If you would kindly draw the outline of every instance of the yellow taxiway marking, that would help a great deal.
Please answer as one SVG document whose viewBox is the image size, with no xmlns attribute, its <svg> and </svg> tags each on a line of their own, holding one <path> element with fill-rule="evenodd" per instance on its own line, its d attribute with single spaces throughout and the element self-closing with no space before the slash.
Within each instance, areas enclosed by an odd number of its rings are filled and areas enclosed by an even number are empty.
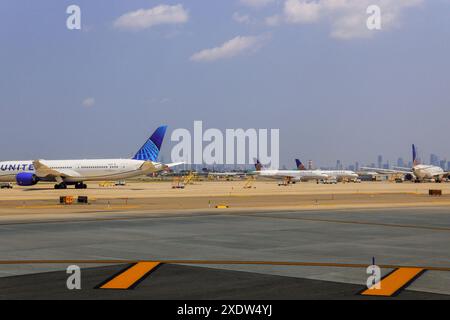
<svg viewBox="0 0 450 320">
<path fill-rule="evenodd" d="M 146 276 L 160 264 L 160 262 L 140 262 L 133 265 L 129 268 L 114 277 L 98 288 L 102 289 L 130 289 Z"/>
<path fill-rule="evenodd" d="M 362 295 L 371 296 L 391 296 L 397 293 L 402 289 L 413 281 L 423 273 L 426 270 L 422 268 L 400 268 L 395 270 L 387 276 L 380 281 L 380 283 L 376 284 L 370 288 L 366 290 L 361 293 Z M 376 289 L 377 285 L 380 285 L 379 289 Z"/>
</svg>

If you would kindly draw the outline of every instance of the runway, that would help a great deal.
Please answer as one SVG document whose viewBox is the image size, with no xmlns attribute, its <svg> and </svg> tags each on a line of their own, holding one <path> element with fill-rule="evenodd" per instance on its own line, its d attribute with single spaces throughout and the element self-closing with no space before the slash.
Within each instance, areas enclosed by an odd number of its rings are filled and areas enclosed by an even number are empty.
<svg viewBox="0 0 450 320">
<path fill-rule="evenodd" d="M 284 261 L 369 265 L 373 256 L 379 265 L 436 267 L 444 269 L 450 267 L 450 208 L 444 207 L 425 208 L 304 210 L 277 212 L 258 211 L 236 212 L 185 212 L 181 215 L 134 211 L 132 216 L 124 214 L 113 219 L 70 220 L 17 223 L 13 221 L 0 225 L 2 241 L 0 260 L 86 259 L 101 260 L 121 259 L 158 261 L 165 260 L 189 260 Z M 135 289 L 152 288 L 152 278 L 167 269 L 181 274 L 186 270 L 186 281 L 192 286 L 198 285 L 201 273 L 213 274 L 211 284 L 218 281 L 229 272 L 236 272 L 252 278 L 245 290 L 237 291 L 227 297 L 226 291 L 216 290 L 216 297 L 244 298 L 248 297 L 271 298 L 279 290 L 267 276 L 277 277 L 302 287 L 318 289 L 290 291 L 293 297 L 309 297 L 328 298 L 333 290 L 319 289 L 336 286 L 338 292 L 345 292 L 338 297 L 352 299 L 365 285 L 367 276 L 365 268 L 350 268 L 326 266 L 207 264 L 195 265 L 165 264 Z M 64 271 L 66 265 L 19 264 L 15 265 L 0 265 L 0 287 L 14 283 L 23 288 L 23 296 L 38 298 L 40 294 L 39 286 L 33 289 L 25 284 L 39 276 L 31 274 L 43 272 L 58 271 L 48 274 L 49 279 L 67 276 Z M 450 272 L 429 270 L 413 282 L 397 297 L 433 297 L 426 294 L 438 294 L 440 298 L 450 298 Z M 108 278 L 116 266 L 91 265 L 80 265 L 88 274 L 99 274 L 95 281 L 87 282 L 85 288 L 90 290 L 94 282 Z M 175 297 L 169 294 L 158 296 L 146 295 L 143 290 L 140 297 L 154 298 Z M 260 281 L 268 281 L 264 290 L 258 290 Z M 171 282 L 163 275 L 158 284 Z M 79 293 L 91 298 L 97 297 L 95 293 Z M 383 268 L 383 275 L 389 273 L 393 269 Z M 17 289 L 11 297 L 21 298 Z M 180 294 L 176 298 L 188 298 L 193 296 Z M 158 292 L 170 292 L 170 288 L 165 288 Z M 11 277 L 28 274 L 26 277 Z M 123 297 L 133 294 L 123 293 Z M 68 296 L 62 293 L 61 298 Z"/>
</svg>

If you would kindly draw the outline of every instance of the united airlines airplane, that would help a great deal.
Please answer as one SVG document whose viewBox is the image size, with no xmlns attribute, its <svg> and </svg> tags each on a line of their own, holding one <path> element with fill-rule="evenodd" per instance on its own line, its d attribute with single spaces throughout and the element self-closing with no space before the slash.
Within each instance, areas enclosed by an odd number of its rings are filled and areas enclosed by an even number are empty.
<svg viewBox="0 0 450 320">
<path fill-rule="evenodd" d="M 315 181 L 323 180 L 328 178 L 328 176 L 324 174 L 319 170 L 289 170 L 267 169 L 263 169 L 260 161 L 256 159 L 255 168 L 256 169 L 255 174 L 259 175 L 259 176 L 277 179 L 285 179 L 289 182 L 296 181 L 304 181 L 317 180 Z"/>
<path fill-rule="evenodd" d="M 178 163 L 164 164 L 156 162 L 163 140 L 167 126 L 159 126 L 151 136 L 139 150 L 132 159 L 108 159 L 76 160 L 42 160 L 8 161 L 0 162 L 0 181 L 5 182 L 11 182 L 16 181 L 19 186 L 30 186 L 34 185 L 40 181 L 56 182 L 54 189 L 66 189 L 68 185 L 74 185 L 76 189 L 83 189 L 88 188 L 84 181 L 95 181 L 102 180 L 123 179 L 152 173 L 162 171 L 183 163 Z"/>
<path fill-rule="evenodd" d="M 335 179 L 338 181 L 348 180 L 349 181 L 357 182 L 359 177 L 358 174 L 353 171 L 349 170 L 320 170 L 320 172 L 328 176 L 328 179 Z M 299 159 L 295 159 L 296 165 L 298 170 L 305 170 L 305 167 Z"/>
<path fill-rule="evenodd" d="M 420 163 L 417 157 L 417 151 L 415 146 L 413 143 L 412 148 L 412 156 L 413 164 L 412 168 L 394 167 L 394 170 L 389 169 L 385 169 L 366 167 L 362 167 L 363 170 L 368 170 L 384 174 L 401 174 L 405 176 L 410 175 L 414 182 L 421 182 L 429 180 L 433 180 L 438 183 L 442 182 L 443 178 L 448 178 L 450 173 L 445 171 L 440 167 L 432 165 L 419 164 Z"/>
</svg>

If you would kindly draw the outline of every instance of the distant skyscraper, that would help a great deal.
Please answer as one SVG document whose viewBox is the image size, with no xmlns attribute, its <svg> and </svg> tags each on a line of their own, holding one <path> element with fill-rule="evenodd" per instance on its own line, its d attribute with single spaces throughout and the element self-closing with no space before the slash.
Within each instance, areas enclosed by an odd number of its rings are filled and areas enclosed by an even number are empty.
<svg viewBox="0 0 450 320">
<path fill-rule="evenodd" d="M 439 166 L 439 160 L 438 156 L 434 154 L 430 154 L 430 164 L 432 165 Z"/>
<path fill-rule="evenodd" d="M 397 166 L 400 167 L 405 167 L 405 164 L 403 158 L 399 157 L 397 161 Z"/>
<path fill-rule="evenodd" d="M 355 171 L 359 171 L 359 162 L 357 162 L 359 161 L 355 162 Z"/>
<path fill-rule="evenodd" d="M 378 164 L 378 168 L 382 168 L 382 165 L 383 159 L 382 155 L 379 155 L 377 159 Z"/>
<path fill-rule="evenodd" d="M 341 162 L 342 161 L 338 160 L 336 162 L 336 170 L 342 170 L 343 167 Z"/>
<path fill-rule="evenodd" d="M 308 160 L 308 170 L 312 170 L 313 166 L 313 161 L 312 160 Z"/>
<path fill-rule="evenodd" d="M 446 170 L 446 165 L 447 161 L 446 160 L 442 160 L 439 162 L 439 166 L 444 170 Z"/>
</svg>

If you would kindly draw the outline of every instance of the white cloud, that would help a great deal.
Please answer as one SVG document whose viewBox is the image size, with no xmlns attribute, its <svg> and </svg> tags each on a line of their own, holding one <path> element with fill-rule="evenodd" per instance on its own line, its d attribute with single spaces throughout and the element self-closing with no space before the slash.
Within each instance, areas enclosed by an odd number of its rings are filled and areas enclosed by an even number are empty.
<svg viewBox="0 0 450 320">
<path fill-rule="evenodd" d="M 366 10 L 369 5 L 378 5 L 381 10 L 381 18 L 382 30 L 388 30 L 399 25 L 402 13 L 406 8 L 420 5 L 424 0 L 285 0 L 283 10 L 283 20 L 288 23 L 296 24 L 315 23 L 319 21 L 325 21 L 329 23 L 331 27 L 330 33 L 332 37 L 340 39 L 365 38 L 373 36 L 378 31 L 372 31 L 367 28 L 366 23 L 368 16 Z"/>
<path fill-rule="evenodd" d="M 274 2 L 276 0 L 240 0 L 240 3 L 245 6 L 256 8 L 267 6 L 269 4 Z"/>
<path fill-rule="evenodd" d="M 280 23 L 282 19 L 281 19 L 280 15 L 274 15 L 265 18 L 265 24 L 269 26 L 278 26 Z"/>
<path fill-rule="evenodd" d="M 236 12 L 232 14 L 232 19 L 236 22 L 244 24 L 250 24 L 251 22 L 251 17 L 250 19 L 249 15 L 243 15 L 238 12 Z"/>
<path fill-rule="evenodd" d="M 251 51 L 259 49 L 267 38 L 266 36 L 238 36 L 230 40 L 217 47 L 212 48 L 203 50 L 196 53 L 192 55 L 190 59 L 197 62 L 212 61 L 220 59 L 229 58 Z"/>
<path fill-rule="evenodd" d="M 313 2 L 297 0 L 287 0 L 284 4 L 284 13 L 287 21 L 293 23 L 307 23 L 314 22 L 318 20 L 322 4 L 322 2 Z"/>
<path fill-rule="evenodd" d="M 85 98 L 82 102 L 82 105 L 85 107 L 93 107 L 95 104 L 95 99 L 92 97 L 87 97 L 89 98 Z"/>
<path fill-rule="evenodd" d="M 124 14 L 114 21 L 115 28 L 131 30 L 140 30 L 152 27 L 153 26 L 163 24 L 179 24 L 187 22 L 189 18 L 188 12 L 183 7 L 180 3 L 176 5 L 161 5 L 148 9 L 141 9 Z"/>
</svg>

